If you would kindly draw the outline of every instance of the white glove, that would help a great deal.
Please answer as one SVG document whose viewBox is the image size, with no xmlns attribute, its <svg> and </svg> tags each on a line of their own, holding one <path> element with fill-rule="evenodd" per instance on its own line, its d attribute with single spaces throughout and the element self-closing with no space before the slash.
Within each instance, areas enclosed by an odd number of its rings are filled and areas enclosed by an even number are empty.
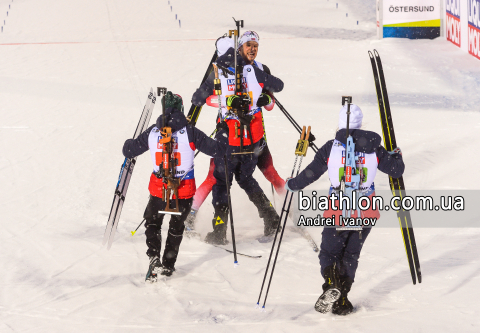
<svg viewBox="0 0 480 333">
<path fill-rule="evenodd" d="M 401 155 L 402 155 L 402 152 L 400 148 L 398 147 L 397 147 L 391 151 L 389 151 L 389 154 L 393 155 L 393 154 L 397 153 Z"/>
<path fill-rule="evenodd" d="M 291 193 L 295 192 L 296 192 L 296 191 L 289 188 L 288 183 L 289 180 L 293 178 L 289 177 L 286 179 L 285 185 L 285 189 L 288 191 L 293 192 Z"/>
</svg>

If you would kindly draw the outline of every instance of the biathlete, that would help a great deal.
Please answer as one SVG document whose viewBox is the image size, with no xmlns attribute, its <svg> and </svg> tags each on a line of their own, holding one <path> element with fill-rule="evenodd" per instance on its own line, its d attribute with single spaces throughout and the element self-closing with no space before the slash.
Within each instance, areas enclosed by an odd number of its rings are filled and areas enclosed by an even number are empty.
<svg viewBox="0 0 480 333">
<path fill-rule="evenodd" d="M 225 37 L 217 41 L 217 49 L 229 49 L 217 59 L 222 89 L 221 102 L 222 108 L 219 123 L 228 133 L 228 168 L 230 172 L 228 183 L 230 185 L 233 174 L 241 188 L 245 190 L 251 200 L 258 209 L 260 217 L 264 219 L 264 235 L 270 235 L 274 233 L 279 222 L 279 217 L 275 210 L 253 176 L 253 172 L 259 161 L 259 157 L 265 152 L 269 155 L 261 159 L 267 179 L 272 180 L 278 190 L 282 192 L 281 188 L 284 182 L 278 175 L 271 162 L 271 156 L 265 148 L 262 107 L 269 105 L 273 108 L 273 100 L 267 92 L 280 92 L 283 88 L 283 82 L 268 73 L 265 66 L 255 61 L 258 49 L 259 39 L 258 35 L 252 31 L 247 31 L 240 37 L 238 50 L 235 50 L 229 38 Z M 200 192 L 199 204 L 205 199 L 211 186 L 215 212 L 212 222 L 214 231 L 207 235 L 206 241 L 215 244 L 226 244 L 226 223 L 228 215 L 228 203 L 226 191 L 227 181 L 225 177 L 224 160 L 216 158 L 211 166 L 215 183 L 211 178 L 211 172 L 205 184 L 205 191 Z M 241 124 L 239 118 L 228 111 L 227 107 L 237 109 L 245 102 L 244 97 L 232 95 L 235 89 L 234 77 L 231 73 L 233 69 L 235 52 L 238 52 L 237 58 L 239 63 L 243 68 L 243 89 L 245 93 L 251 93 L 252 103 L 248 113 Z M 212 73 L 209 77 L 194 94 L 191 102 L 199 107 L 205 103 L 213 91 L 214 74 Z M 244 155 L 231 155 L 231 153 L 238 153 L 242 141 L 237 134 L 235 129 L 246 124 L 250 129 L 243 140 L 246 149 L 255 153 Z M 197 210 L 200 205 L 196 205 Z"/>
<path fill-rule="evenodd" d="M 151 126 L 136 139 L 126 140 L 123 147 L 123 153 L 125 157 L 132 158 L 142 154 L 149 149 L 153 164 L 153 172 L 150 177 L 149 189 L 150 199 L 144 213 L 146 242 L 148 248 L 147 253 L 150 261 L 146 281 L 156 282 L 158 274 L 169 276 L 175 271 L 175 266 L 185 226 L 184 222 L 190 212 L 191 206 L 196 189 L 194 173 L 194 155 L 196 149 L 213 157 L 225 155 L 225 145 L 215 141 L 207 136 L 200 130 L 190 125 L 183 113 L 183 105 L 182 98 L 178 95 L 173 94 L 169 91 L 165 96 L 165 117 L 161 116 L 157 119 L 156 124 Z M 171 215 L 165 247 L 162 260 L 160 262 L 160 254 L 162 242 L 161 228 L 165 214 L 158 212 L 166 210 L 166 198 L 163 198 L 163 190 L 167 185 L 163 182 L 162 157 L 163 145 L 161 141 L 163 137 L 161 130 L 165 126 L 170 127 L 172 134 L 172 143 L 176 161 L 176 171 L 175 178 L 181 179 L 178 189 L 178 199 L 180 215 Z M 170 208 L 174 208 L 175 200 L 170 200 Z"/>
<path fill-rule="evenodd" d="M 343 230 L 347 228 L 330 228 L 324 227 L 322 234 L 321 248 L 319 255 L 321 274 L 325 280 L 323 286 L 323 292 L 315 306 L 316 310 L 323 313 L 332 312 L 338 315 L 345 315 L 353 311 L 353 307 L 347 296 L 353 284 L 361 250 L 372 228 L 365 228 L 359 231 Z M 405 168 L 400 148 L 388 153 L 381 143 L 381 137 L 376 133 L 360 129 L 362 124 L 363 114 L 360 108 L 354 104 L 350 104 L 350 111 L 349 132 L 353 139 L 355 146 L 355 154 L 358 158 L 357 167 L 363 171 L 359 189 L 362 195 L 371 197 L 375 195 L 374 179 L 378 169 L 394 178 L 399 178 L 403 173 Z M 318 151 L 313 160 L 297 177 L 287 180 L 285 185 L 286 189 L 293 192 L 301 190 L 320 178 L 327 171 L 331 184 L 330 193 L 339 191 L 343 174 L 345 153 L 347 120 L 347 104 L 340 111 L 338 130 L 334 140 L 327 141 Z M 337 222 L 343 210 L 333 210 L 330 204 L 329 210 L 325 211 L 323 217 L 328 218 L 334 217 Z M 371 209 L 360 212 L 362 218 L 380 218 L 379 211 Z M 352 217 L 357 217 L 356 210 Z"/>
</svg>

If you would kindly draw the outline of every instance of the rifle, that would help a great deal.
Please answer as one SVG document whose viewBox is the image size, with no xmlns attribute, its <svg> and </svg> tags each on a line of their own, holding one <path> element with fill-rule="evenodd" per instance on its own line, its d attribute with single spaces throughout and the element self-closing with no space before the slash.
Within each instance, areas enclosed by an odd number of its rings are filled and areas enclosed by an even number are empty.
<svg viewBox="0 0 480 333">
<path fill-rule="evenodd" d="M 238 118 L 240 123 L 240 128 L 236 122 L 235 125 L 235 138 L 240 138 L 240 152 L 236 153 L 232 153 L 232 155 L 241 154 L 250 154 L 254 151 L 244 151 L 244 140 L 249 134 L 252 145 L 253 143 L 253 139 L 250 127 L 250 121 L 255 117 L 248 115 L 249 110 L 252 100 L 249 94 L 243 92 L 243 67 L 238 63 L 237 58 L 238 38 L 240 34 L 240 27 L 243 27 L 243 20 L 238 21 L 233 18 L 236 24 L 237 30 L 229 30 L 229 37 L 234 36 L 234 43 L 235 47 L 234 54 L 234 63 L 235 89 L 234 94 L 238 96 L 246 96 L 246 102 L 239 109 L 232 109 L 227 106 L 227 109 L 235 114 Z"/>
<path fill-rule="evenodd" d="M 167 126 L 165 112 L 165 96 L 167 92 L 167 88 L 157 87 L 157 95 L 163 94 L 162 100 L 163 126 L 160 130 L 162 137 L 159 142 L 162 144 L 162 161 L 159 167 L 159 173 L 158 177 L 163 179 L 162 199 L 166 202 L 166 207 L 164 211 L 159 211 L 158 213 L 177 215 L 182 215 L 179 211 L 178 196 L 178 188 L 182 179 L 175 178 L 176 172 L 177 159 L 175 157 L 174 148 L 172 143 L 176 143 L 172 139 L 172 128 Z M 175 209 L 170 209 L 170 197 L 173 193 L 175 197 Z"/>
<path fill-rule="evenodd" d="M 342 96 L 342 105 L 347 104 L 347 117 L 346 140 L 344 167 L 344 174 L 341 181 L 341 189 L 343 193 L 345 193 L 352 205 L 361 195 L 359 189 L 363 174 L 363 167 L 357 168 L 356 166 L 358 158 L 355 154 L 355 144 L 352 137 L 349 133 L 350 106 L 352 102 L 352 96 Z M 343 208 L 342 213 L 343 217 L 351 217 L 352 207 L 349 207 L 350 209 Z M 362 227 L 345 227 L 341 228 L 337 228 L 337 230 L 360 230 L 360 239 Z M 357 217 L 360 217 L 361 212 L 358 204 L 356 209 L 357 213 Z"/>
</svg>

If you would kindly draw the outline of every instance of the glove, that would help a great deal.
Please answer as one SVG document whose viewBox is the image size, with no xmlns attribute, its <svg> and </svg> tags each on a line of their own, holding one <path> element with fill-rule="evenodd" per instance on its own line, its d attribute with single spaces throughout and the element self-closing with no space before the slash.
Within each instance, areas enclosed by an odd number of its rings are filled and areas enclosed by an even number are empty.
<svg viewBox="0 0 480 333">
<path fill-rule="evenodd" d="M 262 93 L 258 99 L 257 102 L 257 107 L 262 107 L 268 105 L 272 103 L 272 99 L 271 98 L 268 94 Z"/>
<path fill-rule="evenodd" d="M 250 101 L 249 98 L 243 95 L 242 96 L 232 95 L 233 96 L 229 96 L 226 101 L 228 107 L 230 107 L 233 109 L 240 109 L 243 107 L 249 106 L 248 105 Z"/>
<path fill-rule="evenodd" d="M 234 65 L 234 52 L 235 52 L 233 47 L 230 47 L 224 54 L 218 57 L 216 61 L 217 65 L 219 65 L 226 68 L 233 67 Z M 244 61 L 242 56 L 237 52 L 237 65 L 241 66 L 245 66 L 245 61 Z"/>
<path fill-rule="evenodd" d="M 396 154 L 396 153 L 401 155 L 402 157 L 402 152 L 400 148 L 398 147 L 397 147 L 391 151 L 387 152 L 391 155 Z"/>
<path fill-rule="evenodd" d="M 286 180 L 284 188 L 288 191 L 292 192 L 292 193 L 296 192 L 296 190 L 292 190 L 288 185 L 289 180 L 293 179 L 290 177 L 289 176 Z"/>
<path fill-rule="evenodd" d="M 224 121 L 219 121 L 221 122 L 217 123 L 216 128 L 217 132 L 220 132 L 222 130 L 226 131 L 227 135 L 229 131 L 229 129 L 227 123 Z"/>
<path fill-rule="evenodd" d="M 310 146 L 312 146 L 312 144 L 316 139 L 316 138 L 311 132 L 308 139 L 309 145 Z"/>
<path fill-rule="evenodd" d="M 237 116 L 239 120 L 241 125 L 249 125 L 253 118 L 253 115 L 245 115 L 237 114 Z"/>
</svg>

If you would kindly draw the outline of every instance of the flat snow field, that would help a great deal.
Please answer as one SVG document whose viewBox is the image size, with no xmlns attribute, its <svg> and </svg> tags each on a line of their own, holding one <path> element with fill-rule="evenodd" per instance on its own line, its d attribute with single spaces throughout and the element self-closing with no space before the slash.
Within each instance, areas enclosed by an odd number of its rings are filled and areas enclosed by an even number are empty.
<svg viewBox="0 0 480 333">
<path fill-rule="evenodd" d="M 364 110 L 364 128 L 381 133 L 374 83 L 367 51 L 377 49 L 383 61 L 398 143 L 403 150 L 406 169 L 404 176 L 406 189 L 478 189 L 480 113 L 480 62 L 441 37 L 433 40 L 376 39 L 375 1 L 345 0 L 248 0 L 242 1 L 128 0 L 0 0 L 0 19 L 4 27 L 0 35 L 0 332 L 9 332 L 459 332 L 480 332 L 480 262 L 479 257 L 480 229 L 415 228 L 424 282 L 413 286 L 399 228 L 374 229 L 365 243 L 354 286 L 349 296 L 357 311 L 346 317 L 319 314 L 312 307 L 320 294 L 322 281 L 317 257 L 290 221 L 284 237 L 265 312 L 254 309 L 272 243 L 259 243 L 264 226 L 244 192 L 234 183 L 232 191 L 238 251 L 263 257 L 257 260 L 239 256 L 239 267 L 233 268 L 233 255 L 194 239 L 183 239 L 174 275 L 153 285 L 143 282 L 148 265 L 143 227 L 133 238 L 130 232 L 140 223 L 147 200 L 151 163 L 149 155 L 139 156 L 113 246 L 108 252 L 101 244 L 121 163 L 123 141 L 132 136 L 150 87 L 164 86 L 183 96 L 187 110 L 214 51 L 214 40 L 235 27 L 231 17 L 245 20 L 245 28 L 260 33 L 259 59 L 286 83 L 278 98 L 300 125 L 311 125 L 319 146 L 334 136 L 343 95 L 353 95 L 353 101 Z M 277 107 L 265 115 L 266 132 L 276 168 L 282 177 L 290 176 L 298 134 Z M 203 238 L 211 228 L 212 208 L 210 196 L 198 213 L 197 228 Z M 214 129 L 215 108 L 204 107 L 197 127 L 208 134 Z M 202 182 L 208 170 L 209 158 L 201 154 L 196 160 L 197 186 Z M 270 198 L 270 184 L 257 170 L 254 175 Z M 326 189 L 329 184 L 326 174 L 308 189 Z M 388 189 L 387 176 L 377 174 L 377 189 Z M 317 243 L 321 240 L 321 228 L 308 228 Z M 313 159 L 313 152 L 308 153 L 303 168 Z M 278 212 L 284 198 L 275 197 Z M 157 104 L 151 122 L 161 113 Z"/>
</svg>

